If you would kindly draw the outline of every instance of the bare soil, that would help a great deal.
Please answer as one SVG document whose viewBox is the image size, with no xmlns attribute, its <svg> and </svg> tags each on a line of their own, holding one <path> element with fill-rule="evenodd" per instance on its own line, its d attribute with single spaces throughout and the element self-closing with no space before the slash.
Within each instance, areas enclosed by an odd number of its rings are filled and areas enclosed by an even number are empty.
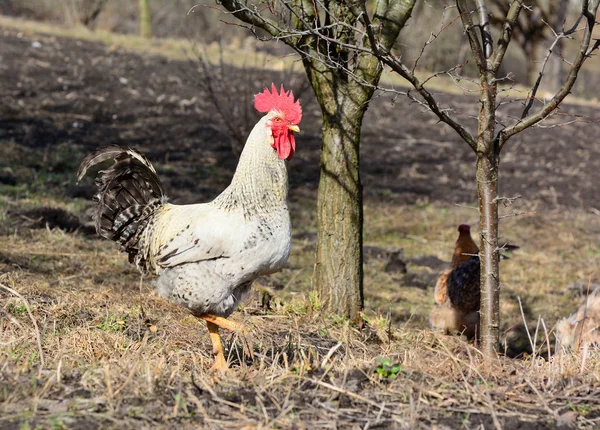
<svg viewBox="0 0 600 430">
<path fill-rule="evenodd" d="M 189 203 L 211 199 L 228 184 L 237 163 L 230 139 L 198 82 L 197 63 L 126 52 L 115 46 L 0 28 L 0 187 L 4 212 L 0 220 L 0 283 L 23 296 L 0 288 L 0 428 L 16 428 L 301 428 L 596 428 L 600 420 L 600 360 L 577 355 L 552 358 L 544 344 L 544 357 L 532 353 L 523 328 L 514 330 L 513 359 L 503 356 L 490 366 L 471 345 L 426 331 L 433 282 L 450 257 L 455 225 L 465 218 L 472 223 L 478 216 L 453 205 L 472 205 L 477 200 L 473 176 L 474 153 L 453 132 L 414 103 L 385 96 L 374 99 L 364 122 L 361 159 L 367 212 L 386 212 L 367 221 L 367 276 L 370 283 L 388 282 L 392 292 L 368 291 L 369 323 L 362 331 L 334 318 L 319 316 L 318 303 L 289 295 L 271 300 L 269 311 L 252 300 L 233 317 L 251 324 L 256 361 L 245 363 L 236 335 L 226 339 L 234 369 L 225 377 L 209 375 L 210 350 L 206 333 L 187 313 L 157 298 L 110 243 L 98 240 L 88 225 L 92 180 L 74 184 L 76 168 L 85 154 L 107 144 L 137 147 L 154 162 L 173 203 Z M 522 196 L 520 209 L 551 214 L 549 218 L 531 218 L 515 222 L 511 238 L 527 249 L 515 258 L 539 269 L 568 263 L 572 273 L 539 290 L 521 266 L 507 266 L 505 329 L 507 333 L 520 323 L 515 297 L 523 294 L 525 315 L 536 320 L 539 310 L 547 308 L 554 319 L 580 298 L 563 291 L 568 279 L 586 282 L 597 267 L 600 230 L 593 216 L 600 194 L 594 178 L 600 169 L 600 147 L 592 141 L 600 132 L 600 111 L 594 106 L 569 105 L 543 125 L 519 135 L 508 144 L 501 162 L 501 192 L 507 197 Z M 317 104 L 308 90 L 301 94 L 304 113 L 296 154 L 289 167 L 296 256 L 282 273 L 264 283 L 265 291 L 288 290 L 297 283 L 308 285 L 314 241 L 314 204 L 319 175 L 320 123 Z M 555 257 L 533 252 L 549 243 L 532 236 L 553 230 L 556 225 L 573 225 L 559 240 L 577 240 L 581 246 L 558 250 Z M 473 96 L 438 94 L 440 100 L 473 126 L 478 106 Z M 517 100 L 501 110 L 500 122 L 519 115 L 521 105 Z M 263 71 L 256 90 L 282 79 L 278 72 Z M 231 91 L 256 73 L 232 72 Z M 392 375 L 377 357 L 384 357 L 401 367 Z M 396 247 L 400 236 L 407 254 Z M 40 335 L 41 353 L 35 338 Z"/>
<path fill-rule="evenodd" d="M 190 54 L 190 62 L 132 54 L 111 46 L 52 36 L 27 36 L 10 29 L 3 29 L 1 39 L 0 128 L 3 140 L 17 142 L 25 156 L 32 151 L 48 154 L 66 148 L 74 153 L 68 160 L 76 165 L 79 156 L 108 143 L 142 149 L 160 167 L 168 164 L 170 169 L 165 180 L 173 201 L 184 203 L 213 196 L 227 184 L 236 164 L 228 137 L 219 127 L 213 107 L 199 89 L 197 65 Z M 420 200 L 453 204 L 476 201 L 472 166 L 475 159 L 473 152 L 449 127 L 440 124 L 420 106 L 405 99 L 391 101 L 388 95 L 373 100 L 364 123 L 361 158 L 363 182 L 367 198 L 403 203 L 413 203 Z M 599 148 L 592 141 L 600 129 L 600 112 L 596 107 L 565 105 L 562 111 L 540 126 L 518 135 L 507 146 L 502 158 L 501 191 L 506 196 L 521 195 L 524 201 L 549 207 L 563 206 L 583 208 L 593 207 L 600 197 L 600 191 L 592 182 L 600 166 Z M 297 154 L 290 164 L 292 194 L 316 190 L 319 175 L 320 121 L 313 94 L 306 90 L 301 96 L 305 114 Z M 450 107 L 473 127 L 478 105 L 472 96 L 439 94 L 442 105 Z M 523 108 L 521 103 L 513 101 L 501 109 L 500 122 L 517 117 Z M 256 86 L 260 88 L 280 79 L 279 73 L 265 71 Z M 68 170 L 73 166 L 68 164 L 53 168 Z M 231 81 L 231 91 L 235 94 L 236 82 Z M 570 120 L 575 123 L 555 127 Z"/>
</svg>

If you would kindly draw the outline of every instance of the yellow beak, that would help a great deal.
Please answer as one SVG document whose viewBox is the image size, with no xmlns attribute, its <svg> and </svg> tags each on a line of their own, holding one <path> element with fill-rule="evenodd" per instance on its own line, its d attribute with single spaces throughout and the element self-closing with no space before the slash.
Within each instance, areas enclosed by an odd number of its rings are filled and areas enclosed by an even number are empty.
<svg viewBox="0 0 600 430">
<path fill-rule="evenodd" d="M 300 130 L 298 126 L 294 124 L 292 124 L 288 126 L 289 130 L 293 131 L 294 132 L 300 132 Z"/>
</svg>

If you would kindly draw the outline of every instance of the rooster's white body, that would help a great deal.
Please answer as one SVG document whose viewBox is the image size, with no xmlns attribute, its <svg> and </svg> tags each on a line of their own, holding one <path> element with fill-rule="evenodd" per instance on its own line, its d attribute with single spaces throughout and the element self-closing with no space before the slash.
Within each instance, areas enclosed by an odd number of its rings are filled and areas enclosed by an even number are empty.
<svg viewBox="0 0 600 430">
<path fill-rule="evenodd" d="M 109 170 L 101 171 L 97 181 L 99 191 L 97 195 L 96 228 L 99 234 L 121 244 L 121 250 L 129 254 L 129 258 L 141 271 L 157 275 L 156 287 L 159 294 L 187 308 L 197 317 L 206 320 L 216 354 L 215 369 L 226 368 L 217 327 L 235 329 L 235 323 L 223 319 L 233 312 L 257 277 L 278 271 L 288 259 L 291 242 L 291 223 L 287 205 L 288 181 L 285 160 L 290 159 L 295 150 L 294 132 L 300 131 L 297 125 L 301 119 L 301 108 L 291 92 L 280 91 L 273 86 L 272 91 L 266 90 L 255 97 L 255 109 L 266 114 L 254 127 L 247 140 L 231 184 L 212 202 L 192 205 L 174 205 L 168 203 L 160 180 L 148 159 L 137 151 L 113 146 L 102 149 L 87 157 L 80 166 L 78 178 L 82 178 L 90 167 L 108 159 L 116 160 Z"/>
<path fill-rule="evenodd" d="M 195 315 L 210 313 L 225 317 L 231 314 L 248 291 L 253 280 L 260 276 L 278 271 L 288 259 L 291 243 L 291 226 L 287 203 L 288 181 L 285 163 L 268 143 L 271 129 L 266 125 L 271 115 L 266 115 L 256 124 L 247 141 L 231 184 L 213 202 L 190 205 L 175 205 L 167 203 L 164 196 L 157 196 L 160 202 L 150 202 L 151 214 L 141 214 L 140 219 L 147 215 L 147 223 L 137 223 L 133 238 L 122 244 L 123 250 L 134 253 L 133 259 L 141 270 L 158 274 L 156 285 L 160 295 L 186 307 Z M 106 149 L 120 152 L 122 157 L 128 157 L 135 162 L 141 162 L 154 172 L 153 168 L 145 158 L 135 151 L 113 147 Z M 118 230 L 120 226 L 118 214 L 111 228 Z M 132 217 L 127 212 L 123 217 Z"/>
<path fill-rule="evenodd" d="M 186 306 L 195 314 L 211 313 L 225 317 L 231 314 L 257 277 L 277 271 L 287 262 L 291 245 L 291 224 L 286 200 L 288 187 L 286 165 L 271 148 L 260 143 L 267 133 L 263 118 L 255 127 L 247 142 L 232 182 L 222 194 L 210 203 L 182 206 L 165 204 L 145 238 L 149 260 L 159 276 L 157 282 L 158 293 L 176 303 Z"/>
</svg>

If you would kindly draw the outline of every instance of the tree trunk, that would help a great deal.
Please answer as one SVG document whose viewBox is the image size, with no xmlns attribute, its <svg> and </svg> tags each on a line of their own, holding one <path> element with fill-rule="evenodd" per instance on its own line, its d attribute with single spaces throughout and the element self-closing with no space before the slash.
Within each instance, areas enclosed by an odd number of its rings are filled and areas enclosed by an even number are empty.
<svg viewBox="0 0 600 430">
<path fill-rule="evenodd" d="M 323 109 L 323 131 L 321 155 L 321 170 L 318 194 L 317 220 L 318 226 L 318 238 L 313 279 L 313 284 L 318 292 L 324 308 L 337 314 L 347 316 L 354 320 L 359 318 L 364 304 L 363 291 L 362 239 L 363 217 L 362 192 L 359 168 L 359 145 L 361 122 L 367 106 L 357 107 L 350 99 L 338 100 L 338 110 Z"/>
<path fill-rule="evenodd" d="M 495 357 L 498 350 L 499 340 L 499 323 L 500 319 L 499 308 L 500 279 L 499 270 L 498 225 L 498 172 L 500 147 L 495 135 L 496 83 L 492 72 L 483 72 L 482 79 L 481 106 L 478 121 L 478 132 L 476 174 L 479 206 L 481 239 L 480 244 L 480 286 L 481 296 L 480 319 L 480 330 L 481 346 L 485 355 L 490 358 Z"/>
<path fill-rule="evenodd" d="M 359 147 L 361 123 L 383 69 L 381 61 L 365 48 L 371 44 L 373 49 L 389 51 L 396 42 L 399 34 L 411 15 L 416 0 L 395 0 L 376 3 L 371 19 L 365 3 L 336 0 L 318 4 L 308 0 L 293 0 L 284 4 L 282 13 L 277 12 L 278 6 L 262 8 L 269 17 L 261 16 L 256 3 L 233 0 L 219 0 L 220 4 L 238 19 L 264 30 L 276 39 L 282 40 L 300 54 L 308 77 L 322 111 L 323 131 L 321 154 L 321 171 L 319 187 L 317 215 L 318 221 L 318 239 L 312 287 L 317 290 L 326 311 L 353 319 L 359 318 L 363 305 L 362 226 L 363 219 L 362 194 L 359 170 Z M 369 27 L 373 33 L 366 35 L 361 25 Z M 357 50 L 353 47 L 364 47 Z"/>
<path fill-rule="evenodd" d="M 499 311 L 499 297 L 500 291 L 499 272 L 498 221 L 498 157 L 495 150 L 488 154 L 479 153 L 477 158 L 476 173 L 479 205 L 481 238 L 480 245 L 480 265 L 481 270 L 480 287 L 481 292 L 480 327 L 481 348 L 487 357 L 494 357 L 498 349 L 499 329 L 500 316 Z"/>
<path fill-rule="evenodd" d="M 151 15 L 149 3 L 149 0 L 139 0 L 139 26 L 140 36 L 146 38 L 151 38 Z"/>
</svg>

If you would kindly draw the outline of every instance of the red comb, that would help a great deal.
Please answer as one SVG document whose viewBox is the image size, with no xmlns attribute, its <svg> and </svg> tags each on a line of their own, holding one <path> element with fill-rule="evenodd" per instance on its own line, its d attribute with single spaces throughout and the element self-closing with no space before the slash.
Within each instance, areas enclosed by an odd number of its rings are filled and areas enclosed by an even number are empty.
<svg viewBox="0 0 600 430">
<path fill-rule="evenodd" d="M 272 110 L 276 110 L 281 111 L 289 122 L 296 125 L 300 123 L 302 116 L 302 109 L 298 101 L 294 102 L 294 97 L 292 91 L 285 92 L 283 85 L 282 83 L 279 95 L 276 86 L 272 82 L 272 89 L 270 92 L 266 87 L 263 92 L 256 95 L 254 102 L 254 107 L 260 112 L 266 113 Z"/>
</svg>

